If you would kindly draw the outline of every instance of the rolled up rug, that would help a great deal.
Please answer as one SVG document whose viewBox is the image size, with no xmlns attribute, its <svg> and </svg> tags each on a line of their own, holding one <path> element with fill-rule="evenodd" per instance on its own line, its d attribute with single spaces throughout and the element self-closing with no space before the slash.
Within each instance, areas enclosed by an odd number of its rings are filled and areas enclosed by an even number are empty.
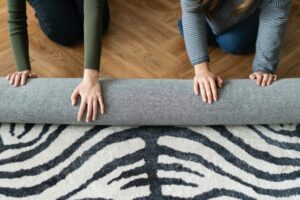
<svg viewBox="0 0 300 200">
<path fill-rule="evenodd" d="M 101 83 L 106 110 L 104 115 L 99 116 L 96 121 L 89 123 L 89 125 L 175 125 L 234 125 L 259 124 L 300 123 L 300 79 L 283 79 L 273 83 L 273 85 L 264 88 L 256 85 L 254 81 L 248 80 L 226 80 L 223 88 L 219 90 L 219 100 L 211 105 L 202 102 L 201 98 L 194 95 L 193 88 L 193 84 L 191 80 L 138 80 L 106 79 L 101 81 Z M 80 79 L 75 79 L 40 78 L 30 80 L 25 87 L 14 88 L 8 84 L 7 80 L 0 78 L 0 122 L 5 123 L 63 124 L 76 125 L 85 125 L 85 122 L 77 122 L 76 118 L 79 107 L 75 107 L 71 105 L 70 97 L 73 90 L 80 81 Z"/>
</svg>

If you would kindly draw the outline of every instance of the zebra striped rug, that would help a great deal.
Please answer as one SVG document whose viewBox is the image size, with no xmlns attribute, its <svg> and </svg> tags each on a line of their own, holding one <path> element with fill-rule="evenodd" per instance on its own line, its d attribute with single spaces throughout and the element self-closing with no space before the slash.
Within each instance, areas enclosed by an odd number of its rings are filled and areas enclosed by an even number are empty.
<svg viewBox="0 0 300 200">
<path fill-rule="evenodd" d="M 277 125 L 237 126 L 166 127 L 107 127 L 99 126 L 91 127 L 85 126 L 14 124 L 1 124 L 0 129 L 0 199 L 32 199 L 36 200 L 61 199 L 118 199 L 122 200 L 133 199 L 248 199 L 300 199 L 300 125 L 293 124 Z"/>
</svg>

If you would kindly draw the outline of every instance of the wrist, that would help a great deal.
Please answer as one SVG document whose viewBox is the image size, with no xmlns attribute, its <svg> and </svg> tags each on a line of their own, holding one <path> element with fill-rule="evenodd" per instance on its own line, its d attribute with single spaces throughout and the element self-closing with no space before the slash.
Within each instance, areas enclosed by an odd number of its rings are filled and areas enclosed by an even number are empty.
<svg viewBox="0 0 300 200">
<path fill-rule="evenodd" d="M 194 66 L 195 72 L 195 74 L 200 74 L 204 72 L 208 72 L 209 70 L 209 66 L 208 62 L 203 62 L 205 63 L 201 63 Z"/>
<path fill-rule="evenodd" d="M 25 67 L 17 67 L 17 70 L 15 71 L 20 72 L 31 71 L 31 68 Z"/>
<path fill-rule="evenodd" d="M 98 81 L 99 77 L 99 72 L 97 70 L 89 69 L 85 69 L 84 71 L 83 80 L 88 81 Z"/>
</svg>

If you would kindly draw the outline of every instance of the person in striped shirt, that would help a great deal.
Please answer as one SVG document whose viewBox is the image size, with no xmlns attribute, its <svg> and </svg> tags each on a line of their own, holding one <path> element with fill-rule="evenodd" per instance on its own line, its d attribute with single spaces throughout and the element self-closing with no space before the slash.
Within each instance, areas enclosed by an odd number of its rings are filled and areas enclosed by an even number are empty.
<svg viewBox="0 0 300 200">
<path fill-rule="evenodd" d="M 280 58 L 280 53 L 285 32 L 292 4 L 292 0 L 181 0 L 182 14 L 182 20 L 179 20 L 179 26 L 181 33 L 184 37 L 186 48 L 191 62 L 195 69 L 194 86 L 194 92 L 197 96 L 201 95 L 203 102 L 213 103 L 218 100 L 217 89 L 222 87 L 224 83 L 221 77 L 216 75 L 210 71 L 209 66 L 208 44 L 215 41 L 226 52 L 234 54 L 244 54 L 249 53 L 255 50 L 255 56 L 252 67 L 253 73 L 249 75 L 249 79 L 256 80 L 257 86 L 268 86 L 278 79 L 276 73 Z"/>
</svg>

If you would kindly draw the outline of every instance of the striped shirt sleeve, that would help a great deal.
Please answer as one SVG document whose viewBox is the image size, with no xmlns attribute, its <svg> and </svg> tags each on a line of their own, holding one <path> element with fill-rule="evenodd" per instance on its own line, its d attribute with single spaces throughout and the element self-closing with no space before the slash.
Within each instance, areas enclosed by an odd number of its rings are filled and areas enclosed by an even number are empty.
<svg viewBox="0 0 300 200">
<path fill-rule="evenodd" d="M 278 0 L 280 1 L 272 0 L 267 0 L 262 3 L 261 8 L 260 21 L 257 41 L 256 46 L 256 53 L 252 67 L 253 71 L 261 71 L 269 73 L 276 73 L 280 58 L 280 53 L 286 28 L 291 7 L 292 3 L 292 0 Z"/>
<path fill-rule="evenodd" d="M 192 0 L 181 0 L 182 16 L 182 25 L 183 25 L 185 45 L 188 53 L 189 58 L 192 64 L 193 65 L 194 65 L 209 61 L 208 49 L 207 34 L 205 17 L 205 13 L 203 12 L 191 12 L 192 8 L 197 6 L 197 5 L 196 1 Z"/>
</svg>

